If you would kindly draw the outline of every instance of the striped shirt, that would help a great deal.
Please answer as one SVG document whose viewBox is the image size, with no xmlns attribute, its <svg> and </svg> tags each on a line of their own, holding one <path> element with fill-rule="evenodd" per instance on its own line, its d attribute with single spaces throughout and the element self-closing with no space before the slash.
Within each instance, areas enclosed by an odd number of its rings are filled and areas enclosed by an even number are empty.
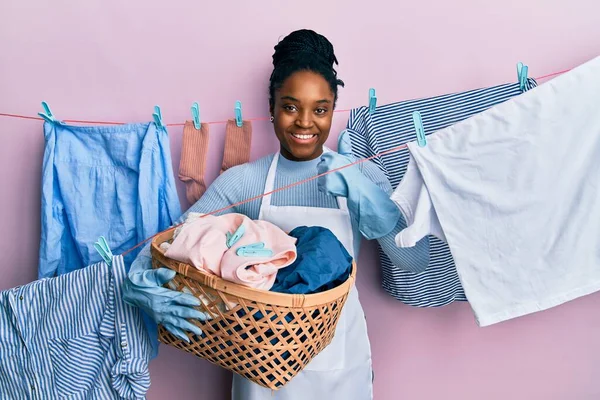
<svg viewBox="0 0 600 400">
<path fill-rule="evenodd" d="M 55 278 L 42 279 L 29 284 L 0 292 L 0 400 L 40 399 L 143 399 L 150 385 L 148 367 L 150 344 L 138 310 L 121 301 L 121 286 L 125 276 L 125 269 L 122 256 L 113 257 L 112 268 L 102 262 Z"/>
<path fill-rule="evenodd" d="M 263 194 L 267 175 L 274 155 L 270 155 L 255 161 L 228 169 L 213 182 L 201 198 L 181 217 L 183 222 L 189 212 L 207 213 Z M 272 204 L 276 206 L 302 206 L 328 208 L 339 208 L 335 197 L 318 191 L 317 178 L 308 182 L 274 193 L 271 199 Z M 274 186 L 280 188 L 317 175 L 317 166 L 319 158 L 310 161 L 296 162 L 279 157 Z M 379 244 L 388 257 L 398 263 L 408 258 L 415 259 L 411 256 L 413 249 L 398 248 L 395 244 L 394 237 L 398 232 L 406 227 L 401 218 L 395 229 L 389 234 L 377 240 Z M 392 190 L 391 185 L 380 169 L 372 163 L 365 162 L 357 165 L 365 176 L 391 196 Z M 232 212 L 244 214 L 252 219 L 258 219 L 261 202 L 261 198 L 236 206 L 221 213 Z M 131 269 L 137 271 L 151 268 L 151 259 L 149 246 L 145 246 L 133 263 Z M 354 239 L 354 255 L 358 258 L 360 242 L 362 237 L 358 228 L 358 219 L 350 209 Z M 148 316 L 144 315 L 151 337 L 156 339 L 156 327 Z M 427 264 L 427 254 L 424 254 L 425 258 L 419 261 Z M 155 355 L 157 349 L 156 340 L 152 340 L 155 345 Z"/>
<path fill-rule="evenodd" d="M 422 117 L 425 133 L 429 134 L 459 122 L 522 93 L 518 84 L 506 84 L 487 88 L 429 98 L 399 102 L 377 107 L 375 113 L 369 114 L 367 107 L 357 108 L 351 111 L 347 127 L 351 138 L 353 153 L 356 157 L 363 158 L 370 157 L 416 139 L 412 116 L 413 111 L 419 111 Z M 421 240 L 414 248 L 417 251 L 429 253 L 429 264 L 423 272 L 417 274 L 411 260 L 400 262 L 389 257 L 389 250 L 379 248 L 384 289 L 395 298 L 409 305 L 424 307 L 443 306 L 457 300 L 466 300 L 449 248 L 445 243 L 432 235 Z M 405 175 L 409 153 L 407 148 L 374 158 L 373 161 L 386 176 L 394 190 Z M 527 81 L 527 90 L 537 85 L 533 78 Z"/>
</svg>

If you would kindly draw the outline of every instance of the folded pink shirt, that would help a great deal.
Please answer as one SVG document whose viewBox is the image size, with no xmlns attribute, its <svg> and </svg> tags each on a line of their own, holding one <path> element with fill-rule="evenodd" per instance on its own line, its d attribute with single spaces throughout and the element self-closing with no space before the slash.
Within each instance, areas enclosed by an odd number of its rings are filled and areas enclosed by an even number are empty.
<svg viewBox="0 0 600 400">
<path fill-rule="evenodd" d="M 183 227 L 165 254 L 169 258 L 192 265 L 199 269 L 210 272 L 227 280 L 247 286 L 265 290 L 269 290 L 273 285 L 278 270 L 288 266 L 296 260 L 296 249 L 295 244 L 297 239 L 288 235 L 277 226 L 267 221 L 253 220 L 241 214 L 233 213 L 220 216 L 206 215 Z M 239 248 L 264 243 L 264 249 L 272 250 L 272 255 L 252 255 L 246 256 L 237 254 Z M 241 237 L 229 248 L 227 244 L 228 240 L 228 233 L 233 235 L 242 224 L 245 231 Z"/>
</svg>

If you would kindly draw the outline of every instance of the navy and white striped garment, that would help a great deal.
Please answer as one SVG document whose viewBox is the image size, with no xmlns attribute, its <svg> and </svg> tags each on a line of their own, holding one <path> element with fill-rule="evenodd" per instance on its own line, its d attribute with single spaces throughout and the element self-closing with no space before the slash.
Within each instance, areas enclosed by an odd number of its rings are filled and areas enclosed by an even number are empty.
<svg viewBox="0 0 600 400">
<path fill-rule="evenodd" d="M 151 346 L 138 309 L 122 302 L 121 289 L 126 273 L 122 256 L 115 256 L 112 262 L 112 267 L 99 263 L 58 277 L 39 280 L 26 285 L 0 292 L 0 400 L 16 399 L 68 399 L 72 400 L 143 399 L 150 385 L 148 365 Z"/>
<path fill-rule="evenodd" d="M 360 158 L 370 157 L 416 139 L 412 116 L 413 111 L 420 111 L 426 134 L 430 134 L 470 117 L 522 93 L 517 83 L 422 99 L 405 101 L 379 106 L 373 114 L 369 114 L 367 107 L 360 107 L 351 111 L 347 127 L 352 144 L 353 154 Z M 394 265 L 383 251 L 379 248 L 383 279 L 383 288 L 395 298 L 411 306 L 428 307 L 443 306 L 458 300 L 462 302 L 466 300 L 451 254 L 447 245 L 432 235 L 421 240 L 429 242 L 429 264 L 424 272 L 418 273 L 411 272 L 399 265 Z M 404 176 L 408 162 L 409 153 L 406 148 L 373 158 L 373 162 L 386 174 L 394 190 Z M 526 91 L 538 85 L 534 79 L 528 79 Z M 418 242 L 417 246 L 423 249 L 427 243 Z"/>
</svg>

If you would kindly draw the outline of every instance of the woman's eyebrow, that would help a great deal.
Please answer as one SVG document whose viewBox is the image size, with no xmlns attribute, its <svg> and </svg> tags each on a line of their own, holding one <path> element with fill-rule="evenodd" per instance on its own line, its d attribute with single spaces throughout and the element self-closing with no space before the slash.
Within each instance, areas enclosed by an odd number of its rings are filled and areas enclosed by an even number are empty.
<svg viewBox="0 0 600 400">
<path fill-rule="evenodd" d="M 281 100 L 289 100 L 291 101 L 300 102 L 299 100 L 291 96 L 283 96 L 282 95 Z"/>
</svg>

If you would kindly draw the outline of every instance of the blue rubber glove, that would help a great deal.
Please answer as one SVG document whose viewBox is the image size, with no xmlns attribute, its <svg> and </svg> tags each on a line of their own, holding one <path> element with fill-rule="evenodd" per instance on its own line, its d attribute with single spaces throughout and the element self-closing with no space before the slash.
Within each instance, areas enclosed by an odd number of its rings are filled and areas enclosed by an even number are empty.
<svg viewBox="0 0 600 400">
<path fill-rule="evenodd" d="M 368 239 L 378 239 L 392 232 L 401 216 L 400 211 L 388 194 L 363 174 L 357 165 L 354 165 L 318 178 L 318 187 L 320 191 L 335 196 L 347 197 L 348 201 L 348 207 L 351 213 L 358 219 L 359 229 L 363 236 Z M 347 131 L 343 131 L 338 140 L 338 153 L 332 152 L 322 154 L 321 160 L 317 166 L 319 174 L 342 167 L 357 161 L 351 151 L 351 143 Z"/>
<path fill-rule="evenodd" d="M 168 289 L 162 286 L 173 279 L 177 272 L 167 268 L 133 270 L 140 265 L 145 266 L 143 262 L 138 264 L 134 263 L 123 288 L 123 299 L 126 303 L 140 308 L 157 323 L 162 325 L 173 335 L 189 343 L 189 338 L 184 331 L 189 331 L 197 335 L 202 335 L 202 330 L 186 319 L 192 319 L 207 320 L 207 315 L 193 308 L 201 304 L 200 300 L 192 295 Z"/>
</svg>

